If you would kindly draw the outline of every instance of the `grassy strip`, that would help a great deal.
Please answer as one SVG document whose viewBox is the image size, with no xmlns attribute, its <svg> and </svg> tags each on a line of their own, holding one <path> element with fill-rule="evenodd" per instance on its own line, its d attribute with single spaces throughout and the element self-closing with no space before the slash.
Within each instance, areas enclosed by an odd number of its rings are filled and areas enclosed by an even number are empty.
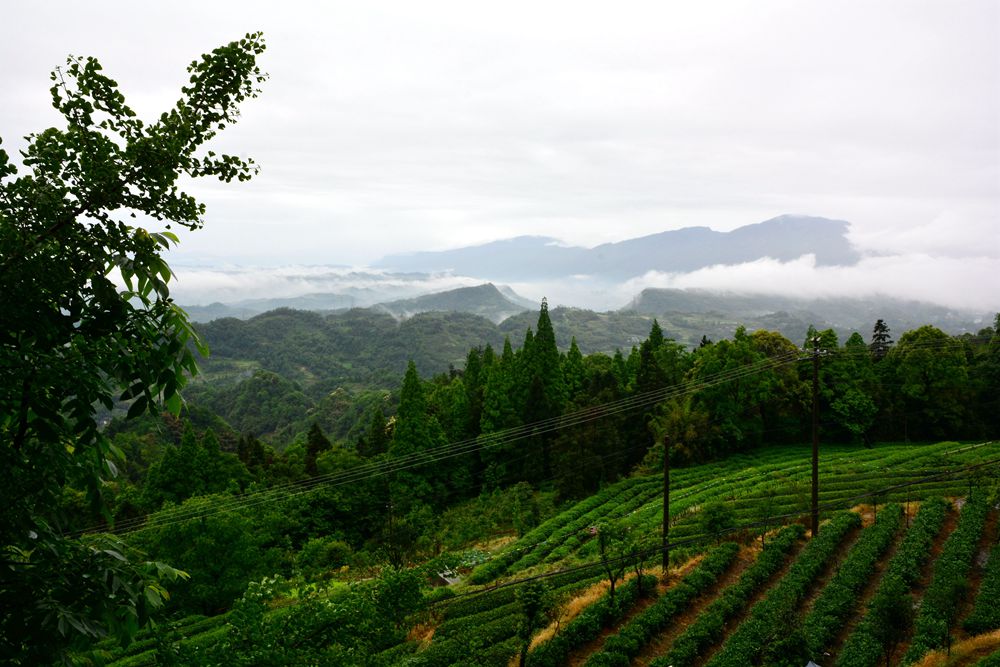
<svg viewBox="0 0 1000 667">
<path fill-rule="evenodd" d="M 649 667 L 667 667 L 671 665 L 691 665 L 710 646 L 719 641 L 722 637 L 726 623 L 746 607 L 754 592 L 766 583 L 781 567 L 797 542 L 804 535 L 804 528 L 797 523 L 784 529 L 765 546 L 755 563 L 744 572 L 736 583 L 729 587 L 698 616 L 697 620 L 678 637 L 668 653 L 652 662 Z"/>
<path fill-rule="evenodd" d="M 490 611 L 497 607 L 509 604 L 515 601 L 517 586 L 507 586 L 493 591 L 485 591 L 480 594 L 447 602 L 443 614 L 448 621 Z M 553 590 L 570 590 L 573 585 L 583 585 L 603 579 L 604 575 L 598 566 L 574 570 L 563 574 L 553 576 L 546 581 Z"/>
<path fill-rule="evenodd" d="M 943 546 L 941 554 L 934 564 L 933 577 L 926 591 L 914 624 L 914 637 L 903 660 L 904 665 L 915 662 L 929 650 L 942 647 L 949 641 L 949 631 L 960 602 L 964 598 L 968 588 L 968 574 L 982 534 L 989 508 L 985 493 L 976 493 L 969 497 L 962 510 L 957 527 L 948 538 Z"/>
<path fill-rule="evenodd" d="M 891 505 L 880 511 L 876 524 L 865 530 L 836 573 L 818 597 L 811 611 L 803 620 L 802 629 L 813 658 L 820 659 L 825 649 L 829 648 L 837 634 L 854 610 L 860 593 L 871 578 L 878 560 L 890 546 L 902 520 L 902 506 Z"/>
<path fill-rule="evenodd" d="M 921 566 L 927 561 L 935 537 L 942 528 L 949 504 L 941 499 L 933 499 L 923 503 L 914 521 L 889 564 L 877 590 L 869 605 L 864 617 L 848 639 L 835 664 L 839 667 L 873 667 L 880 662 L 884 654 L 883 641 L 887 629 L 881 626 L 878 610 L 891 609 L 894 600 L 907 595 L 914 582 L 919 578 Z"/>
<path fill-rule="evenodd" d="M 696 568 L 639 615 L 634 618 L 615 635 L 608 638 L 600 651 L 592 655 L 586 663 L 586 667 L 606 667 L 614 665 L 628 665 L 630 660 L 636 656 L 655 634 L 659 633 L 678 615 L 682 612 L 690 601 L 716 583 L 720 577 L 731 566 L 739 551 L 738 544 L 728 542 L 711 550 Z"/>
<path fill-rule="evenodd" d="M 642 590 L 652 590 L 655 585 L 655 577 L 643 575 L 642 582 L 637 578 L 633 578 L 616 590 L 615 600 L 613 604 L 608 593 L 591 605 L 563 628 L 558 634 L 538 646 L 528 654 L 526 663 L 528 667 L 556 667 L 563 664 L 570 651 L 598 637 L 604 628 L 622 618 L 637 601 Z"/>
<path fill-rule="evenodd" d="M 1000 574 L 1000 541 L 992 547 L 985 572 L 983 576 L 973 610 L 969 617 L 965 620 L 964 627 L 971 634 L 977 634 L 1000 628 Z"/>
<path fill-rule="evenodd" d="M 848 532 L 862 523 L 859 514 L 848 512 L 836 516 L 808 543 L 786 574 L 761 602 L 754 606 L 749 616 L 729 638 L 718 653 L 707 663 L 709 667 L 742 667 L 757 663 L 761 653 L 787 630 L 789 620 L 807 593 L 812 583 L 831 559 L 835 556 Z"/>
</svg>

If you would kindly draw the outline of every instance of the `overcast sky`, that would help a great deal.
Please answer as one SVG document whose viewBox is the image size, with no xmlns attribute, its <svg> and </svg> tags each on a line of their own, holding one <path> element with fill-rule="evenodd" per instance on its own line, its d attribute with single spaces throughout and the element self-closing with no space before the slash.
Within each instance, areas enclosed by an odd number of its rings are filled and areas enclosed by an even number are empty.
<svg viewBox="0 0 1000 667">
<path fill-rule="evenodd" d="M 271 76 L 260 98 L 246 103 L 240 123 L 220 136 L 216 148 L 254 157 L 263 170 L 248 184 L 199 183 L 190 189 L 208 205 L 207 228 L 185 236 L 170 260 L 176 265 L 363 264 L 396 252 L 454 247 L 523 234 L 540 234 L 584 246 L 697 224 L 724 231 L 789 212 L 849 220 L 852 240 L 867 254 L 892 256 L 904 283 L 916 275 L 918 293 L 933 281 L 943 296 L 986 308 L 996 303 L 1000 277 L 1000 2 L 983 1 L 591 2 L 187 2 L 89 2 L 22 2 L 5 4 L 0 31 L 0 133 L 8 149 L 20 146 L 19 137 L 58 122 L 49 106 L 48 72 L 69 54 L 97 56 L 139 113 L 152 120 L 176 99 L 189 60 L 248 31 L 263 30 L 269 47 L 260 64 Z M 744 267 L 739 283 L 755 275 L 780 286 L 810 270 L 802 264 Z M 659 283 L 688 284 L 692 277 L 653 276 Z M 863 285 L 869 274 L 832 277 Z"/>
</svg>

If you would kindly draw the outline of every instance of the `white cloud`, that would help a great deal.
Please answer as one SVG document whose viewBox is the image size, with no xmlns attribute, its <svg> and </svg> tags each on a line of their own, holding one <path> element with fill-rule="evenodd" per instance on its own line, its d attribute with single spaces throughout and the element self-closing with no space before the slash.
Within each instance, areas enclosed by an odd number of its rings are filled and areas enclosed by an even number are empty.
<svg viewBox="0 0 1000 667">
<path fill-rule="evenodd" d="M 767 259 L 732 266 L 714 266 L 689 273 L 678 274 L 653 272 L 627 282 L 624 286 L 625 291 L 634 294 L 648 287 L 687 289 L 696 288 L 751 294 L 775 294 L 803 298 L 887 296 L 915 300 L 983 312 L 1000 311 L 1000 257 L 953 258 L 932 257 L 925 254 L 864 257 L 856 266 L 816 266 L 814 256 L 810 255 L 789 262 Z"/>
</svg>

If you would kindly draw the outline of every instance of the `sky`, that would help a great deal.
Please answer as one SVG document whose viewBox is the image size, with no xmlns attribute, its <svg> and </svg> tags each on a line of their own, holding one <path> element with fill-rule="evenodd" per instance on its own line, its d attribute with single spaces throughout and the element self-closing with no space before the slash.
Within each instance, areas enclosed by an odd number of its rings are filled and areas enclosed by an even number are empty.
<svg viewBox="0 0 1000 667">
<path fill-rule="evenodd" d="M 887 292 L 979 309 L 1000 309 L 1000 36 L 1000 4 L 993 0 L 774 1 L 672 2 L 200 2 L 142 3 L 95 0 L 8 3 L 0 28 L 0 135 L 9 151 L 23 146 L 22 136 L 59 122 L 49 105 L 48 73 L 70 54 L 96 56 L 142 118 L 153 119 L 176 100 L 190 60 L 249 31 L 263 30 L 268 46 L 260 64 L 270 75 L 259 98 L 245 103 L 240 123 L 222 133 L 212 148 L 255 158 L 261 174 L 245 185 L 194 181 L 188 189 L 208 206 L 205 229 L 184 236 L 169 258 L 179 273 L 178 294 L 205 301 L 213 270 L 256 272 L 255 294 L 267 293 L 267 273 L 302 265 L 364 265 L 390 253 L 451 248 L 526 234 L 552 236 L 568 244 L 589 246 L 694 225 L 725 231 L 790 212 L 846 220 L 865 259 L 854 270 L 831 271 L 803 260 L 708 269 L 696 274 L 655 273 L 627 285 L 713 286 L 722 289 L 869 291 L 880 278 Z"/>
</svg>

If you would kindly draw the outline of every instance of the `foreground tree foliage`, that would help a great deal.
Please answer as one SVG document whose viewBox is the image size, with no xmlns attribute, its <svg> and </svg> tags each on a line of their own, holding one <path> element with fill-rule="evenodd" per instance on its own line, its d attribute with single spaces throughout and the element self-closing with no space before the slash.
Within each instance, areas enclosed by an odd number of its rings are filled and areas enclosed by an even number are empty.
<svg viewBox="0 0 1000 667">
<path fill-rule="evenodd" d="M 240 102 L 256 96 L 264 78 L 255 61 L 265 48 L 260 34 L 250 34 L 194 61 L 189 67 L 190 79 L 176 105 L 151 124 L 140 121 L 96 59 L 71 57 L 64 69 L 53 72 L 52 101 L 66 125 L 29 135 L 21 172 L 0 149 L 0 464 L 6 482 L 0 486 L 0 554 L 0 661 L 9 664 L 50 664 L 78 643 L 108 634 L 131 635 L 168 596 L 160 582 L 179 574 L 163 564 L 146 563 L 113 538 L 73 539 L 65 535 L 55 509 L 64 484 L 87 489 L 93 506 L 102 507 L 102 482 L 116 475 L 119 453 L 101 432 L 96 408 L 111 408 L 116 400 L 131 401 L 130 417 L 162 404 L 176 413 L 186 375 L 197 370 L 190 344 L 201 345 L 183 312 L 170 299 L 168 284 L 173 274 L 161 254 L 179 239 L 170 229 L 173 224 L 193 230 L 202 226 L 205 207 L 179 188 L 179 178 L 213 176 L 225 181 L 248 179 L 257 171 L 252 161 L 198 150 L 237 117 Z M 127 221 L 148 218 L 164 231 L 149 231 Z"/>
</svg>

